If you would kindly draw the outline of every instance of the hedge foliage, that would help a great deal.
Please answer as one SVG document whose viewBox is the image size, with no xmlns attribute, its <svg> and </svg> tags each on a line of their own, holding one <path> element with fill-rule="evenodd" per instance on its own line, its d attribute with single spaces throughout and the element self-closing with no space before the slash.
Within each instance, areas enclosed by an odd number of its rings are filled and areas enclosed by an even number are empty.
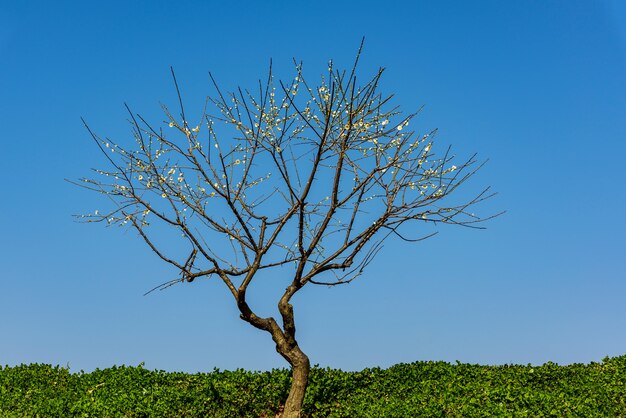
<svg viewBox="0 0 626 418">
<path fill-rule="evenodd" d="M 310 417 L 483 417 L 497 416 L 518 417 L 626 417 L 626 356 L 603 359 L 603 363 L 577 364 L 564 366 L 548 363 L 541 366 L 521 365 L 487 366 L 438 362 L 420 362 L 396 365 L 388 369 L 371 368 L 356 373 L 315 367 L 312 372 L 305 402 L 305 413 Z M 227 371 L 215 370 L 211 373 L 191 374 L 147 370 L 141 365 L 137 367 L 115 367 L 88 373 L 70 373 L 67 368 L 38 364 L 0 367 L 0 417 L 274 417 L 289 393 L 290 371 L 280 369 L 269 372 Z"/>
</svg>

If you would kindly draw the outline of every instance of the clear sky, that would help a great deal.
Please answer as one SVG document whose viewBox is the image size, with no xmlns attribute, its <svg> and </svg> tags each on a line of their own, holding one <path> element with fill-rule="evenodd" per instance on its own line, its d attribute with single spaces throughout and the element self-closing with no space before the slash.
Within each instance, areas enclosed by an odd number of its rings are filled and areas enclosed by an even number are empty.
<svg viewBox="0 0 626 418">
<path fill-rule="evenodd" d="M 422 360 L 443 360 L 485 364 L 590 362 L 626 353 L 626 174 L 626 8 L 622 1 L 349 1 L 319 2 L 291 1 L 238 2 L 194 1 L 20 2 L 0 0 L 0 301 L 0 364 L 41 363 L 68 365 L 75 371 L 146 362 L 146 368 L 185 371 L 244 368 L 260 370 L 287 366 L 275 351 L 269 336 L 239 320 L 232 298 L 214 278 L 142 296 L 146 290 L 177 275 L 145 247 L 133 231 L 75 222 L 71 215 L 90 212 L 104 204 L 101 196 L 81 190 L 63 179 L 78 179 L 105 164 L 79 119 L 82 115 L 99 134 L 122 140 L 130 136 L 123 102 L 152 121 L 163 121 L 158 104 L 177 105 L 168 66 L 173 65 L 189 106 L 199 109 L 210 90 L 208 70 L 226 87 L 253 86 L 266 72 L 270 57 L 279 73 L 290 74 L 292 57 L 303 60 L 305 73 L 313 77 L 325 70 L 328 58 L 343 66 L 350 65 L 362 36 L 367 37 L 361 67 L 364 77 L 380 65 L 388 68 L 382 86 L 407 113 L 425 105 L 416 123 L 421 130 L 439 128 L 439 144 L 452 144 L 460 157 L 475 152 L 491 161 L 468 186 L 471 191 L 490 184 L 500 194 L 484 206 L 484 212 L 509 211 L 479 231 L 443 225 L 435 238 L 416 244 L 389 241 L 364 276 L 344 288 L 307 288 L 294 299 L 300 344 L 315 364 L 350 370 Z M 262 292 L 252 292 L 261 311 L 272 308 L 274 301 Z"/>
</svg>

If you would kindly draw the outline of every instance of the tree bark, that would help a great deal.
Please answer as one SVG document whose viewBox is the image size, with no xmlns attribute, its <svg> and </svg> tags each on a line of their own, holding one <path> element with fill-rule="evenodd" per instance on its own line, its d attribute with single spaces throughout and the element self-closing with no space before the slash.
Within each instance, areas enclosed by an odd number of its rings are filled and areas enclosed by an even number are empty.
<svg viewBox="0 0 626 418">
<path fill-rule="evenodd" d="M 293 315 L 293 307 L 288 302 L 289 298 L 298 288 L 292 285 L 288 288 L 289 292 L 284 295 L 278 305 L 283 321 L 283 330 L 272 317 L 262 318 L 252 312 L 245 300 L 245 289 L 237 291 L 237 302 L 241 319 L 260 329 L 269 332 L 275 344 L 276 350 L 290 365 L 292 370 L 292 384 L 281 417 L 286 418 L 302 418 L 302 407 L 308 382 L 308 378 L 310 370 L 310 362 L 308 357 L 300 348 L 295 338 L 295 325 Z"/>
<path fill-rule="evenodd" d="M 310 370 L 310 363 L 309 359 L 303 351 L 296 345 L 287 353 L 282 353 L 280 347 L 277 346 L 277 351 L 286 358 L 291 365 L 292 369 L 292 381 L 290 391 L 283 410 L 282 418 L 302 418 L 302 407 L 308 382 L 308 378 Z"/>
</svg>

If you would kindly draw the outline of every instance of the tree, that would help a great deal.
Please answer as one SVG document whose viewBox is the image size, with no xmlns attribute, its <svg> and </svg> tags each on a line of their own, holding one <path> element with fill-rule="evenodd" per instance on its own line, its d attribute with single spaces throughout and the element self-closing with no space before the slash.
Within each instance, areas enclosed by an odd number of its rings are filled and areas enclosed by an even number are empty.
<svg viewBox="0 0 626 418">
<path fill-rule="evenodd" d="M 179 101 L 180 115 L 174 115 L 163 105 L 166 121 L 155 126 L 128 108 L 135 145 L 125 147 L 95 134 L 83 120 L 91 136 L 110 164 L 108 170 L 93 170 L 99 175 L 94 179 L 82 179 L 80 185 L 108 196 L 113 205 L 109 211 L 82 216 L 89 222 L 126 225 L 134 229 L 156 255 L 179 271 L 181 276 L 156 288 L 162 289 L 180 282 L 191 282 L 200 278 L 217 277 L 230 290 L 243 320 L 271 335 L 277 351 L 292 368 L 292 386 L 284 407 L 283 417 L 300 417 L 310 369 L 309 359 L 298 345 L 292 297 L 307 285 L 338 286 L 357 278 L 390 236 L 414 243 L 433 234 L 414 235 L 420 224 L 451 224 L 475 227 L 484 219 L 470 212 L 470 208 L 492 195 L 486 189 L 470 198 L 461 198 L 461 202 L 451 202 L 450 196 L 481 167 L 474 156 L 454 166 L 449 147 L 438 158 L 433 151 L 434 131 L 422 135 L 408 129 L 415 114 L 404 115 L 389 103 L 392 97 L 378 93 L 383 68 L 364 84 L 358 84 L 356 72 L 361 49 L 350 70 L 336 70 L 331 60 L 318 85 L 310 84 L 302 73 L 302 64 L 294 61 L 295 77 L 288 82 L 275 81 L 270 68 L 267 80 L 254 92 L 239 88 L 235 92 L 223 93 L 211 75 L 215 91 L 196 124 L 187 118 L 176 76 L 171 71 Z M 257 316 L 247 297 L 247 290 L 260 271 L 277 268 L 280 275 L 289 274 L 290 281 L 276 305 L 281 318 Z M 180 233 L 182 245 L 169 252 L 154 232 L 153 225 L 161 223 Z"/>
</svg>

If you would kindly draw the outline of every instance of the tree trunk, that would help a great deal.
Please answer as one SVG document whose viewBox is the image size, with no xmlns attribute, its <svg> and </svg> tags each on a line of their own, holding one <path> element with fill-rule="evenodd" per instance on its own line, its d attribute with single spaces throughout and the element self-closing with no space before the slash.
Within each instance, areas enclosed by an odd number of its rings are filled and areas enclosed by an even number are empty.
<svg viewBox="0 0 626 418">
<path fill-rule="evenodd" d="M 262 330 L 269 332 L 275 344 L 276 350 L 292 367 L 292 384 L 281 417 L 286 418 L 302 418 L 302 407 L 308 382 L 308 378 L 310 370 L 310 362 L 308 357 L 300 348 L 295 338 L 296 331 L 293 313 L 293 307 L 288 301 L 301 286 L 296 282 L 288 287 L 278 303 L 278 307 L 283 320 L 283 329 L 278 325 L 274 318 L 261 318 L 252 312 L 245 300 L 245 287 L 237 292 L 237 302 L 241 319 Z"/>
<path fill-rule="evenodd" d="M 300 349 L 297 345 L 291 349 L 289 353 L 280 353 L 290 362 L 292 369 L 292 382 L 289 394 L 283 411 L 282 418 L 302 418 L 302 407 L 308 382 L 308 378 L 310 370 L 310 363 L 309 358 Z"/>
</svg>

